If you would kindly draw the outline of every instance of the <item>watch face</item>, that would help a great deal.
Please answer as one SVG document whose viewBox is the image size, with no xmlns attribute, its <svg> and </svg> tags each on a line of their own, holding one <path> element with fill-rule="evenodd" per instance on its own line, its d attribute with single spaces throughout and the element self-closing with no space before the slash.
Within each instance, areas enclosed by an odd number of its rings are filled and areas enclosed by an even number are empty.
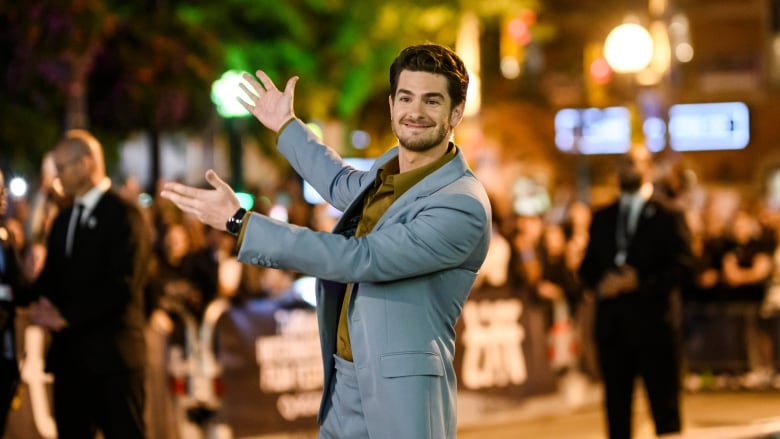
<svg viewBox="0 0 780 439">
<path fill-rule="evenodd" d="M 232 217 L 227 220 L 226 227 L 227 231 L 235 235 L 239 233 L 241 228 L 242 220 L 246 213 L 245 209 L 241 208 Z"/>
</svg>

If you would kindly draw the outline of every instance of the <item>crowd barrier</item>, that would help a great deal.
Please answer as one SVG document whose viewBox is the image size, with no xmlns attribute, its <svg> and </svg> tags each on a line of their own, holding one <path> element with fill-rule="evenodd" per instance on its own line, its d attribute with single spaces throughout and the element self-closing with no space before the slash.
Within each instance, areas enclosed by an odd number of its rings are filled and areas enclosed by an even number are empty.
<svg viewBox="0 0 780 439">
<path fill-rule="evenodd" d="M 706 301 L 686 301 L 683 308 L 683 336 L 687 371 L 694 374 L 717 374 L 736 376 L 748 373 L 757 361 L 758 350 L 766 347 L 759 347 L 755 330 L 769 335 L 769 342 L 775 371 L 780 371 L 780 314 L 769 316 L 761 316 L 756 305 L 738 302 Z"/>
<path fill-rule="evenodd" d="M 221 299 L 210 304 L 201 325 L 185 318 L 187 339 L 184 346 L 165 345 L 165 349 L 150 349 L 150 369 L 159 376 L 151 387 L 148 400 L 156 405 L 150 418 L 150 439 L 227 439 L 316 430 L 316 418 L 323 383 L 316 317 L 313 308 L 265 299 L 255 299 L 236 307 Z M 556 376 L 550 365 L 548 329 L 542 309 L 523 300 L 510 287 L 473 290 L 456 327 L 457 343 L 455 362 L 460 390 L 490 398 L 497 396 L 521 401 L 531 396 L 555 392 Z M 50 407 L 50 386 L 53 378 L 44 372 L 44 356 L 48 335 L 40 328 L 27 323 L 24 313 L 20 313 L 18 334 L 25 353 L 21 365 L 23 384 L 19 405 L 10 415 L 6 439 L 54 439 L 56 435 Z M 724 334 L 713 331 L 698 337 L 706 337 L 714 344 Z M 187 314 L 168 306 L 167 312 Z M 162 416 L 164 410 L 170 410 L 170 417 Z M 161 401 L 172 401 L 168 409 Z M 710 349 L 706 355 L 718 355 Z"/>
</svg>

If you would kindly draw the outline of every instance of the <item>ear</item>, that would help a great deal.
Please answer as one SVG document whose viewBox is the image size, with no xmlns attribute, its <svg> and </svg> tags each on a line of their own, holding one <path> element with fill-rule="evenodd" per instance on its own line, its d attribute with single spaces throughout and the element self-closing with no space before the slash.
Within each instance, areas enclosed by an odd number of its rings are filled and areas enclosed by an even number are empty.
<svg viewBox="0 0 780 439">
<path fill-rule="evenodd" d="M 91 171 L 94 167 L 95 165 L 95 161 L 93 157 L 89 155 L 84 155 L 79 158 L 79 160 L 83 166 L 87 169 Z"/>
<path fill-rule="evenodd" d="M 393 97 L 394 96 L 390 95 L 388 97 L 389 106 L 391 117 L 392 119 L 393 103 L 394 105 Z"/>
<path fill-rule="evenodd" d="M 465 102 L 455 107 L 452 111 L 450 117 L 450 124 L 454 127 L 458 125 L 462 119 L 464 114 Z"/>
</svg>

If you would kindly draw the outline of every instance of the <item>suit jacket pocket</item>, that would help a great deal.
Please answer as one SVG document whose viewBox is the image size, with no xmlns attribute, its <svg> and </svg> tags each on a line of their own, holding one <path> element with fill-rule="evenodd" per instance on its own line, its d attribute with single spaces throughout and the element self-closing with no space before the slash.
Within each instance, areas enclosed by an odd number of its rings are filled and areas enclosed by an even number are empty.
<svg viewBox="0 0 780 439">
<path fill-rule="evenodd" d="M 432 352 L 404 352 L 400 353 L 383 354 L 380 358 L 380 365 L 382 376 L 386 378 L 420 375 L 443 376 L 444 369 L 441 357 L 437 354 Z"/>
</svg>

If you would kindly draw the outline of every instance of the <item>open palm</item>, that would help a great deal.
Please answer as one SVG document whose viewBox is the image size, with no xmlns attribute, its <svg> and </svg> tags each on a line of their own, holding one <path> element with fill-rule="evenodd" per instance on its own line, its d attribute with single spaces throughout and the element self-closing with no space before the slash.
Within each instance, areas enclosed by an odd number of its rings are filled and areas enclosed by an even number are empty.
<svg viewBox="0 0 780 439">
<path fill-rule="evenodd" d="M 214 189 L 201 189 L 174 182 L 166 182 L 160 195 L 170 200 L 179 207 L 182 211 L 190 213 L 200 221 L 218 230 L 226 230 L 225 223 L 240 207 L 239 201 L 234 192 L 227 183 L 222 180 L 213 170 L 208 170 L 205 175 L 207 181 Z"/>
<path fill-rule="evenodd" d="M 282 93 L 264 71 L 258 69 L 256 78 L 245 72 L 242 78 L 250 85 L 251 89 L 243 83 L 239 85 L 246 94 L 245 98 L 238 98 L 242 105 L 265 126 L 273 131 L 278 132 L 286 122 L 295 117 L 293 108 L 294 90 L 298 77 L 294 76 L 288 80 Z"/>
</svg>

